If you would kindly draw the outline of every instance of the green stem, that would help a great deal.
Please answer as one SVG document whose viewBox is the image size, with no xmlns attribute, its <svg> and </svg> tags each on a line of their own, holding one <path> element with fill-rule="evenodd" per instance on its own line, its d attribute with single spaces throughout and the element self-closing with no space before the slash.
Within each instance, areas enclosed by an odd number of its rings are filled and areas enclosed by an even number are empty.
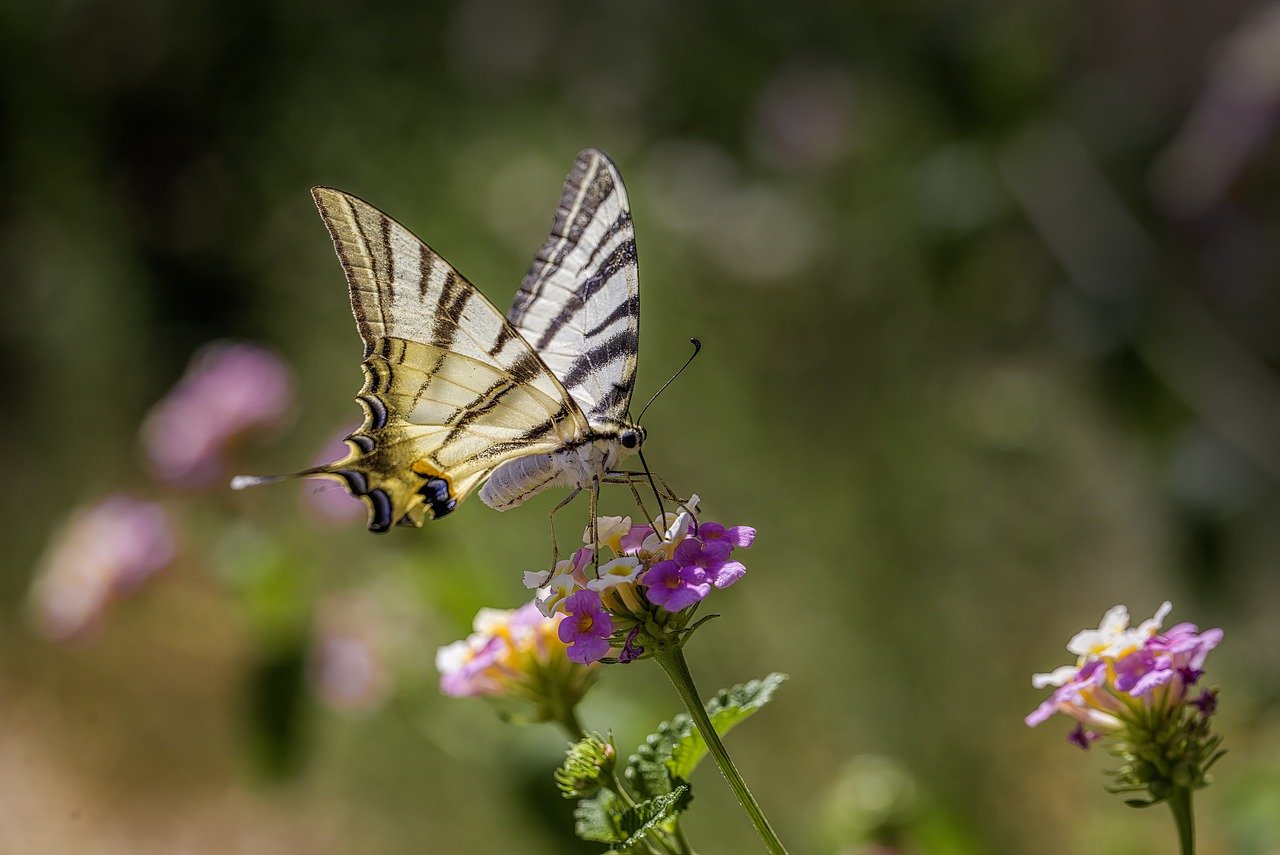
<svg viewBox="0 0 1280 855">
<path fill-rule="evenodd" d="M 1190 789 L 1183 787 L 1177 787 L 1167 801 L 1173 813 L 1179 837 L 1181 855 L 1194 855 L 1195 849 L 1195 842 L 1194 821 L 1192 809 Z"/>
<path fill-rule="evenodd" d="M 787 852 L 742 778 L 709 719 L 680 648 L 676 647 L 670 650 L 655 653 L 654 658 L 666 673 L 686 707 L 722 774 L 751 820 L 769 852 L 775 855 L 787 855 Z"/>
</svg>

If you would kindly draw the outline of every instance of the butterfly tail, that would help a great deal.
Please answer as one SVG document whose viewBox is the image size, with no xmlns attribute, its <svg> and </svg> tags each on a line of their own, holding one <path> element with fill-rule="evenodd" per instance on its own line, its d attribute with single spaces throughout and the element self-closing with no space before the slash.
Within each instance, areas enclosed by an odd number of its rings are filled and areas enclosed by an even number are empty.
<svg viewBox="0 0 1280 855">
<path fill-rule="evenodd" d="M 438 518 L 453 510 L 456 502 L 443 481 L 429 478 L 417 497 L 407 484 L 401 484 L 394 478 L 375 479 L 374 472 L 378 467 L 369 468 L 356 453 L 343 460 L 291 473 L 262 476 L 235 476 L 230 483 L 231 489 L 238 490 L 299 478 L 323 478 L 340 482 L 350 494 L 364 502 L 369 511 L 367 528 L 374 533 L 385 533 L 395 524 L 421 526 L 426 518 Z M 410 473 L 408 478 L 420 485 L 424 479 Z M 428 494 L 428 487 L 435 487 L 435 492 Z"/>
<path fill-rule="evenodd" d="M 232 490 L 238 491 L 262 485 L 277 483 L 295 478 L 312 477 L 318 477 L 336 474 L 327 466 L 319 466 L 296 472 L 261 476 L 239 475 L 233 477 L 229 485 Z"/>
</svg>

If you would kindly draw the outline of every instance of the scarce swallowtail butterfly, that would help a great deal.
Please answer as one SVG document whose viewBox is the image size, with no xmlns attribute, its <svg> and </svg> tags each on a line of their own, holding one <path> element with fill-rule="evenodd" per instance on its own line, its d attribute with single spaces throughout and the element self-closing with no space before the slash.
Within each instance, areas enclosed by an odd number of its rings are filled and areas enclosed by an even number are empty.
<svg viewBox="0 0 1280 855">
<path fill-rule="evenodd" d="M 443 258 L 388 215 L 351 194 L 322 186 L 311 192 L 333 240 L 348 284 L 352 309 L 364 347 L 364 384 L 356 398 L 364 410 L 364 423 L 346 439 L 348 454 L 341 460 L 288 475 L 234 478 L 233 489 L 295 477 L 334 478 L 368 505 L 368 529 L 384 533 L 394 524 L 421 526 L 424 520 L 443 518 L 479 486 L 483 503 L 504 511 L 555 485 L 574 490 L 562 506 L 586 488 L 595 492 L 623 456 L 640 448 L 645 432 L 628 417 L 637 365 L 639 306 L 637 254 L 629 205 L 617 168 L 603 152 L 588 149 L 579 154 L 567 178 L 550 235 L 536 255 L 506 317 Z"/>
</svg>

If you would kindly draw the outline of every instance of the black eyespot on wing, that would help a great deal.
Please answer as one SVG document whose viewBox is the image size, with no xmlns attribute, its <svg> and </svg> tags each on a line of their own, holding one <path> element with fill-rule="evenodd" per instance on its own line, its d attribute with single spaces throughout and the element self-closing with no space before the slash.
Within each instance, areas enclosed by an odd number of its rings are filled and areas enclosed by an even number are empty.
<svg viewBox="0 0 1280 855">
<path fill-rule="evenodd" d="M 373 509 L 373 514 L 368 524 L 368 530 L 377 533 L 384 533 L 392 526 L 391 511 L 391 501 L 387 493 L 381 488 L 377 488 L 365 494 L 370 499 Z"/>
<path fill-rule="evenodd" d="M 424 498 L 430 510 L 432 519 L 439 519 L 453 511 L 458 503 L 451 495 L 448 482 L 442 478 L 434 477 L 429 477 L 418 491 Z"/>
<path fill-rule="evenodd" d="M 363 453 L 367 454 L 372 452 L 375 448 L 375 444 L 372 438 L 362 434 L 353 434 L 347 438 L 354 443 Z"/>
</svg>

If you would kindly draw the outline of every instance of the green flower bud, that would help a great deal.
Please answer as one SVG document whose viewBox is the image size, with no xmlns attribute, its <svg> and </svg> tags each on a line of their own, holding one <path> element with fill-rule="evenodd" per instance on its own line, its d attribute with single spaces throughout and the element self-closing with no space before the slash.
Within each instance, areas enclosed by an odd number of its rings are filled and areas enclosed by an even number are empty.
<svg viewBox="0 0 1280 855">
<path fill-rule="evenodd" d="M 554 774 L 554 778 L 564 797 L 569 799 L 590 797 L 601 787 L 608 776 L 612 774 L 616 760 L 616 749 L 612 743 L 611 738 L 607 741 L 596 733 L 590 733 L 566 750 L 566 759 Z"/>
</svg>

